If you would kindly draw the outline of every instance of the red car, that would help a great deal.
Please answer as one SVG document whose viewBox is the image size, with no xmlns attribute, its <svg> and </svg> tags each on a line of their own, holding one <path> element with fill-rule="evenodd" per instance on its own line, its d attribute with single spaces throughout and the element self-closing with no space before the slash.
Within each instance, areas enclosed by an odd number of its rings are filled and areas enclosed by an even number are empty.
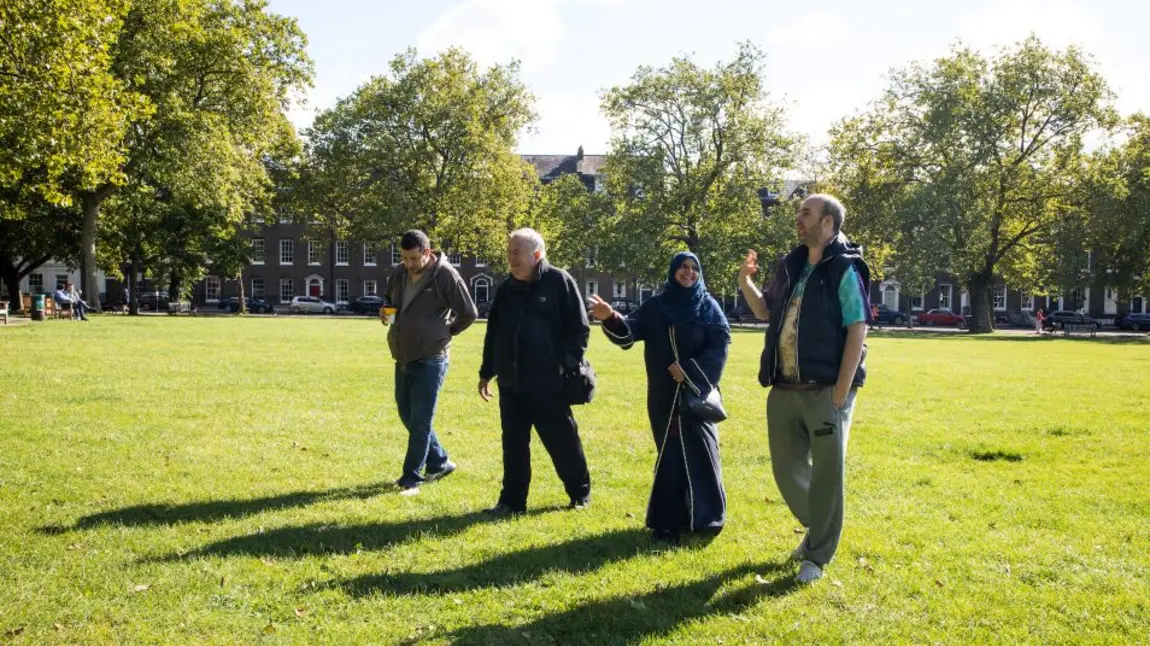
<svg viewBox="0 0 1150 646">
<path fill-rule="evenodd" d="M 933 309 L 918 315 L 918 324 L 925 325 L 931 326 L 938 325 L 965 327 L 966 323 L 965 318 L 961 315 L 956 314 L 947 309 Z"/>
</svg>

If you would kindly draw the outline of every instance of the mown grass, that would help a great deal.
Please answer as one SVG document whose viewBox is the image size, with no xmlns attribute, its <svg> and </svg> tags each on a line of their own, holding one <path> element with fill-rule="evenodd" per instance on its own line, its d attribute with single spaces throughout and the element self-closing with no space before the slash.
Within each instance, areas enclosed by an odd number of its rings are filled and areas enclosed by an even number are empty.
<svg viewBox="0 0 1150 646">
<path fill-rule="evenodd" d="M 567 498 L 537 440 L 529 515 L 493 523 L 478 512 L 495 501 L 501 477 L 497 407 L 474 394 L 482 325 L 464 335 L 455 347 L 437 426 L 460 471 L 413 497 L 400 497 L 386 484 L 397 478 L 405 440 L 391 397 L 392 369 L 380 325 L 372 320 L 94 317 L 90 324 L 54 322 L 0 330 L 0 404 L 0 643 L 368 643 L 557 644 L 934 642 L 965 643 L 1146 642 L 1150 616 L 1150 433 L 1150 344 L 1051 339 L 875 336 L 870 341 L 871 380 L 860 396 L 849 448 L 847 528 L 839 555 L 818 585 L 796 589 L 787 556 L 800 536 L 771 479 L 764 421 L 765 393 L 755 381 L 761 334 L 737 332 L 723 390 L 732 418 L 720 428 L 730 524 L 715 541 L 661 550 L 641 529 L 655 453 L 645 416 L 641 354 L 610 347 L 594 329 L 591 356 L 602 381 L 596 402 L 577 411 L 593 475 L 593 505 L 585 511 L 560 510 Z"/>
</svg>

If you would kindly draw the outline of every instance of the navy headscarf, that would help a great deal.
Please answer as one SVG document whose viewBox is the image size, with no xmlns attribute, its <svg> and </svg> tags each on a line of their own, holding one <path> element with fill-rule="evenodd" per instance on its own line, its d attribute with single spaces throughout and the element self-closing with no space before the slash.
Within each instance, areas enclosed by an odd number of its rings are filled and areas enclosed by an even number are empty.
<svg viewBox="0 0 1150 646">
<path fill-rule="evenodd" d="M 672 325 L 693 321 L 705 325 L 720 327 L 729 334 L 730 326 L 719 305 L 706 289 L 701 263 L 695 254 L 688 252 L 679 252 L 671 261 L 666 284 L 660 298 L 660 305 L 664 315 Z M 693 260 L 698 269 L 699 279 L 691 289 L 685 288 L 675 280 L 675 273 L 687 259 Z"/>
</svg>

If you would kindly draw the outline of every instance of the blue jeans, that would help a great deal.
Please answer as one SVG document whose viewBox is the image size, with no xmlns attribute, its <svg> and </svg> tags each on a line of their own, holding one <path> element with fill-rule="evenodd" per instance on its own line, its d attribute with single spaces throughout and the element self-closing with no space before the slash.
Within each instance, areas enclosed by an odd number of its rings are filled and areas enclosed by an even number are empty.
<svg viewBox="0 0 1150 646">
<path fill-rule="evenodd" d="M 425 464 L 429 471 L 440 470 L 448 460 L 447 452 L 439 442 L 432 425 L 439 392 L 445 378 L 449 364 L 446 356 L 431 356 L 405 364 L 397 363 L 395 371 L 395 393 L 398 413 L 409 434 L 407 450 L 404 462 L 401 484 L 416 485 L 424 481 L 422 474 Z"/>
</svg>

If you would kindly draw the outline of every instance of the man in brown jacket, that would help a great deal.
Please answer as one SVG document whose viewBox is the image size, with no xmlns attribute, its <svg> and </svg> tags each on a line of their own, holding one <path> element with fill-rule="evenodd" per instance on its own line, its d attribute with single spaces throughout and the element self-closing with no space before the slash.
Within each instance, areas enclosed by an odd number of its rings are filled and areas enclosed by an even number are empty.
<svg viewBox="0 0 1150 646">
<path fill-rule="evenodd" d="M 450 339 L 468 328 L 477 317 L 477 309 L 462 278 L 441 253 L 433 253 L 428 237 L 423 232 L 414 230 L 405 233 L 400 242 L 403 271 L 393 272 L 385 294 L 391 305 L 398 310 L 388 332 L 388 344 L 395 362 L 395 396 L 399 415 L 409 434 L 402 476 L 395 482 L 405 493 L 417 493 L 420 485 L 447 476 L 456 469 L 433 429 L 433 420 L 439 391 L 448 372 Z M 385 326 L 390 324 L 384 309 L 380 310 L 380 319 Z"/>
</svg>

